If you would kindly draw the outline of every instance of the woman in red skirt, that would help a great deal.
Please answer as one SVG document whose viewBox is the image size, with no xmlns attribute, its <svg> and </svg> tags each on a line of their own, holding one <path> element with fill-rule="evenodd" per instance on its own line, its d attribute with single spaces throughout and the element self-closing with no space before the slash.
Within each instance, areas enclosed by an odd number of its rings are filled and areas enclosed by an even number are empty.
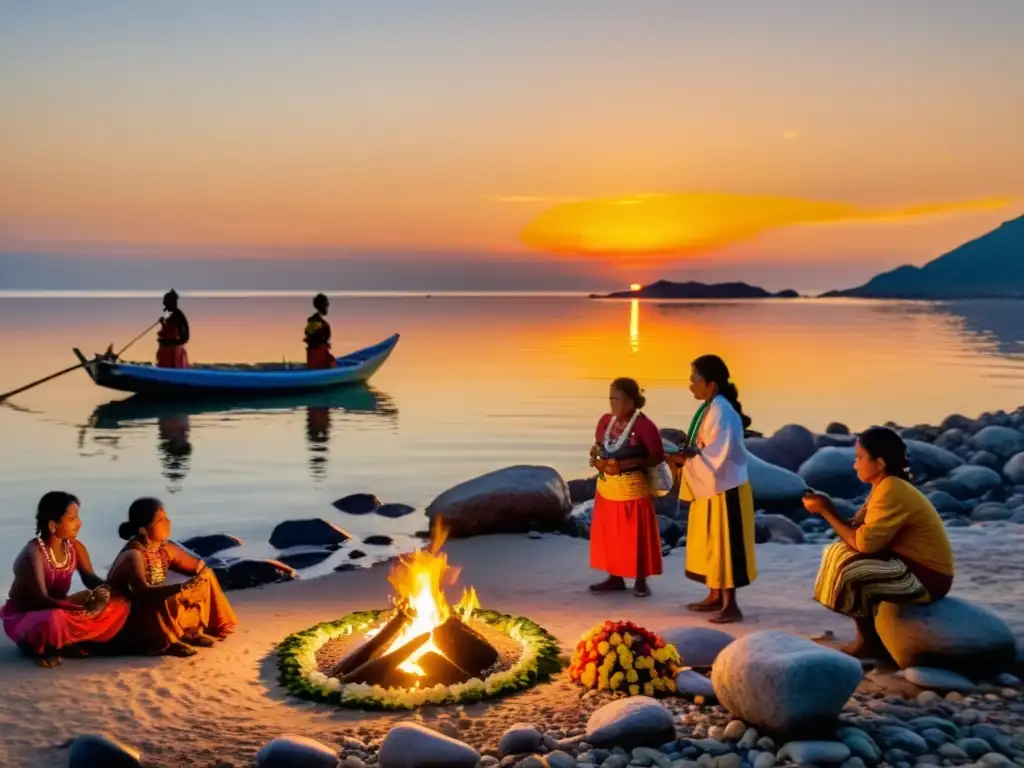
<svg viewBox="0 0 1024 768">
<path fill-rule="evenodd" d="M 603 415 L 597 426 L 595 444 L 591 451 L 591 463 L 599 472 L 590 536 L 590 566 L 610 573 L 608 578 L 590 587 L 591 592 L 626 590 L 625 578 L 634 578 L 634 594 L 640 598 L 650 595 L 646 577 L 662 574 L 662 558 L 660 534 L 646 470 L 664 461 L 663 445 L 657 426 L 640 410 L 646 402 L 636 381 L 621 377 L 611 384 L 609 399 L 612 413 Z"/>
</svg>

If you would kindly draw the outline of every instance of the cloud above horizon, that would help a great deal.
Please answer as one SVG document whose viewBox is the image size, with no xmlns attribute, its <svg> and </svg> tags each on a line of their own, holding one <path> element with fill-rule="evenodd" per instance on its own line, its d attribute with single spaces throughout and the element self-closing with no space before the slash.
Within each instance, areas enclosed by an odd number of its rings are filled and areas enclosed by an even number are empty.
<svg viewBox="0 0 1024 768">
<path fill-rule="evenodd" d="M 941 203 L 927 203 L 895 208 L 869 208 L 843 203 L 790 197 L 720 193 L 648 194 L 591 200 L 546 198 L 549 207 L 533 218 L 520 233 L 521 242 L 533 249 L 562 255 L 583 256 L 641 256 L 685 257 L 709 252 L 777 230 L 804 225 L 842 224 L 857 222 L 895 222 L 924 217 L 994 210 L 1005 207 L 1012 202 L 1010 198 L 990 198 Z M 545 197 L 490 197 L 499 202 L 540 203 Z"/>
</svg>

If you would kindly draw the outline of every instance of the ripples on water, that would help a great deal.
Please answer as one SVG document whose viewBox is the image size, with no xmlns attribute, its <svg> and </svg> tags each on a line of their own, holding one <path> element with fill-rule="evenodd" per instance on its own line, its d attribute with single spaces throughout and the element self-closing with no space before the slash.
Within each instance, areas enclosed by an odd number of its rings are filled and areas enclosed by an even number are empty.
<svg viewBox="0 0 1024 768">
<path fill-rule="evenodd" d="M 324 517 L 360 536 L 387 532 L 404 546 L 425 522 L 420 512 L 398 521 L 369 517 L 345 518 L 329 503 L 351 492 L 373 492 L 384 500 L 425 506 L 438 492 L 477 474 L 520 462 L 552 465 L 568 477 L 583 475 L 594 426 L 607 401 L 606 384 L 618 375 L 634 376 L 647 391 L 649 414 L 662 426 L 685 426 L 694 408 L 686 388 L 689 359 L 711 351 L 728 361 L 755 427 L 767 432 L 794 421 L 819 430 L 834 419 L 856 428 L 889 420 L 905 423 L 936 421 L 953 412 L 973 413 L 1021 405 L 1024 377 L 1024 301 L 961 302 L 944 305 L 805 300 L 695 303 L 600 302 L 574 297 L 341 296 L 331 306 L 337 354 L 400 332 L 403 337 L 392 357 L 367 388 L 308 399 L 179 408 L 116 403 L 125 396 L 95 387 L 84 372 L 76 372 L 26 393 L 0 409 L 0 520 L 7 534 L 0 546 L 0 563 L 8 563 L 33 530 L 33 507 L 44 490 L 64 487 L 83 498 L 84 537 L 98 565 L 108 564 L 120 545 L 114 533 L 132 499 L 143 494 L 164 496 L 178 537 L 222 531 L 243 537 L 247 554 L 273 554 L 266 542 L 274 525 L 285 518 Z M 0 353 L 6 361 L 0 387 L 3 391 L 72 364 L 73 345 L 88 353 L 123 344 L 156 318 L 158 297 L 95 296 L 21 297 L 0 295 Z M 303 295 L 217 296 L 184 298 L 193 329 L 190 357 L 203 361 L 243 362 L 303 359 L 301 336 L 310 298 Z M 152 357 L 154 343 L 149 337 L 131 349 L 136 360 Z M 311 573 L 327 571 L 348 555 L 343 551 Z M 372 555 L 390 550 L 362 547 Z"/>
</svg>

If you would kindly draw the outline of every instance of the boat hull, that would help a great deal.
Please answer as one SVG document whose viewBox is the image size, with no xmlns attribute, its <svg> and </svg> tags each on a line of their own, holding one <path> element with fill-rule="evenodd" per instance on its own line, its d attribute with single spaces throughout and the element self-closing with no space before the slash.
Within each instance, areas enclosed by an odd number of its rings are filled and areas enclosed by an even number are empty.
<svg viewBox="0 0 1024 768">
<path fill-rule="evenodd" d="M 382 342 L 337 358 L 337 367 L 331 369 L 311 370 L 302 367 L 290 368 L 279 366 L 240 368 L 194 368 L 177 369 L 125 363 L 97 358 L 84 364 L 86 371 L 97 385 L 113 390 L 132 393 L 148 398 L 182 401 L 195 398 L 238 397 L 261 397 L 322 392 L 353 385 L 364 384 L 388 360 L 400 337 L 396 334 Z"/>
</svg>

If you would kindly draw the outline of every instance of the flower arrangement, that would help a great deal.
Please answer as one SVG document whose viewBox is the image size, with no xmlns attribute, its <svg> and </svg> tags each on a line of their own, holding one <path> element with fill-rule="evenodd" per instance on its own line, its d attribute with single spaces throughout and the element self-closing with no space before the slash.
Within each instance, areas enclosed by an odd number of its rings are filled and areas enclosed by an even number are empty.
<svg viewBox="0 0 1024 768">
<path fill-rule="evenodd" d="M 675 693 L 675 677 L 682 668 L 681 658 L 676 648 L 654 633 L 632 623 L 608 621 L 594 627 L 582 636 L 573 655 L 569 671 L 571 679 L 589 689 L 620 691 L 632 696 L 641 695 L 651 696 Z"/>
<path fill-rule="evenodd" d="M 517 663 L 510 669 L 492 674 L 482 680 L 475 678 L 455 685 L 408 689 L 387 688 L 361 683 L 342 684 L 337 678 L 329 677 L 317 669 L 316 652 L 329 641 L 368 629 L 381 618 L 382 611 L 367 611 L 352 613 L 336 621 L 319 624 L 285 638 L 278 647 L 280 681 L 290 693 L 303 698 L 328 702 L 345 708 L 387 710 L 410 709 L 427 704 L 469 703 L 503 696 L 547 680 L 560 668 L 558 641 L 537 624 L 523 617 L 514 617 L 487 610 L 476 609 L 472 617 L 513 638 L 523 646 L 523 652 Z"/>
</svg>

